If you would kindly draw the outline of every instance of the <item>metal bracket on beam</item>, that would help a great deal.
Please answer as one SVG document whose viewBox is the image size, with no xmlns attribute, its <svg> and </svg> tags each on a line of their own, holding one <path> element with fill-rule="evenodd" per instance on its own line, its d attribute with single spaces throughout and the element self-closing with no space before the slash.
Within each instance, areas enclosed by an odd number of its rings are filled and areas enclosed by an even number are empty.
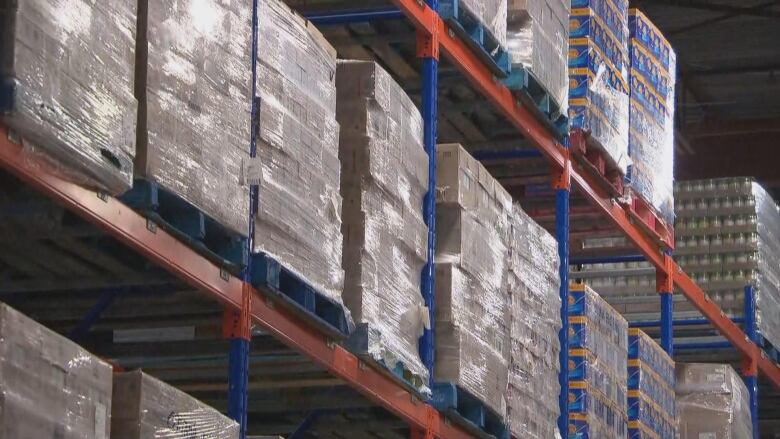
<svg viewBox="0 0 780 439">
<path fill-rule="evenodd" d="M 223 337 L 231 339 L 239 339 L 251 341 L 251 298 L 252 294 L 250 289 L 249 284 L 243 283 L 244 287 L 242 293 L 242 300 L 241 309 L 225 309 L 223 321 Z"/>
<path fill-rule="evenodd" d="M 562 189 L 571 190 L 571 177 L 572 169 L 570 149 L 567 147 L 559 145 L 559 148 L 563 156 L 564 160 L 563 166 L 559 169 L 554 169 L 552 173 L 552 185 L 553 189 Z"/>
<path fill-rule="evenodd" d="M 432 26 L 433 32 L 429 34 L 422 31 L 417 31 L 416 38 L 417 43 L 416 46 L 416 54 L 418 58 L 432 58 L 438 61 L 440 52 L 439 47 L 439 42 L 438 27 L 435 23 Z"/>
<path fill-rule="evenodd" d="M 675 266 L 673 258 L 669 252 L 665 252 L 663 256 L 663 269 L 657 268 L 656 271 L 656 291 L 660 294 L 672 294 L 674 287 L 674 270 Z"/>
</svg>

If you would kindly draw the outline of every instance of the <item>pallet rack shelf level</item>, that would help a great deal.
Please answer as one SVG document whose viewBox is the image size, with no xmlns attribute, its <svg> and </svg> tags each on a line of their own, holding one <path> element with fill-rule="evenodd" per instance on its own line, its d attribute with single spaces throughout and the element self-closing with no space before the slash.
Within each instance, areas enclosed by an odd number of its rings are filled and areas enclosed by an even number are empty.
<svg viewBox="0 0 780 439">
<path fill-rule="evenodd" d="M 468 438 L 472 436 L 444 421 L 442 416 L 431 406 L 420 400 L 393 380 L 368 366 L 320 331 L 282 307 L 276 306 L 263 293 L 217 266 L 163 230 L 151 226 L 147 219 L 112 197 L 87 189 L 58 177 L 55 170 L 45 161 L 28 154 L 7 127 L 0 125 L 0 165 L 23 181 L 148 258 L 188 284 L 218 300 L 228 309 L 240 310 L 247 294 L 251 304 L 248 316 L 278 340 L 308 357 L 356 390 L 431 438 Z"/>
</svg>

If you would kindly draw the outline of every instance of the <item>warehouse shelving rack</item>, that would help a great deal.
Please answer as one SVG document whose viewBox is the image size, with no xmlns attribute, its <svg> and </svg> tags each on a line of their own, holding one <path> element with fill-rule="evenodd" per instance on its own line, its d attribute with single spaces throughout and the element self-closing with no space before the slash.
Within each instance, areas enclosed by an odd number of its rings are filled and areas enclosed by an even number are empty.
<svg viewBox="0 0 780 439">
<path fill-rule="evenodd" d="M 430 186 L 424 205 L 426 222 L 429 226 L 428 261 L 423 274 L 421 290 L 434 322 L 434 281 L 432 259 L 435 240 L 435 150 L 437 126 L 437 78 L 440 52 L 444 54 L 482 95 L 547 159 L 552 169 L 552 186 L 555 190 L 556 234 L 559 243 L 563 330 L 560 335 L 562 363 L 560 404 L 562 415 L 557 422 L 563 432 L 567 432 L 567 326 L 570 195 L 573 186 L 619 229 L 657 269 L 657 287 L 662 303 L 662 345 L 670 354 L 673 348 L 672 317 L 672 295 L 675 285 L 745 359 L 744 373 L 749 377 L 752 410 L 755 415 L 757 377 L 759 372 L 780 389 L 780 367 L 767 358 L 756 342 L 754 325 L 746 325 L 746 332 L 724 314 L 674 261 L 664 238 L 638 223 L 631 211 L 617 201 L 596 175 L 584 171 L 572 158 L 567 140 L 561 141 L 495 77 L 490 68 L 448 26 L 437 13 L 438 0 L 392 0 L 396 8 L 362 11 L 336 11 L 318 16 L 316 21 L 338 23 L 406 17 L 417 30 L 417 54 L 422 60 L 422 112 L 424 123 L 424 146 L 429 155 Z M 281 342 L 305 355 L 356 390 L 409 424 L 413 438 L 440 438 L 453 439 L 471 437 L 465 431 L 453 425 L 431 406 L 386 375 L 368 366 L 333 339 L 295 314 L 268 301 L 263 292 L 251 286 L 247 274 L 234 277 L 164 231 L 150 226 L 145 218 L 114 198 L 83 188 L 60 177 L 48 163 L 24 153 L 21 142 L 5 126 L 0 126 L 0 163 L 14 175 L 138 252 L 193 287 L 220 301 L 226 309 L 224 331 L 231 340 L 230 357 L 229 414 L 246 428 L 248 357 L 252 321 Z M 421 337 L 420 352 L 426 367 L 433 368 L 433 327 Z M 262 45 L 254 33 L 253 46 Z"/>
</svg>

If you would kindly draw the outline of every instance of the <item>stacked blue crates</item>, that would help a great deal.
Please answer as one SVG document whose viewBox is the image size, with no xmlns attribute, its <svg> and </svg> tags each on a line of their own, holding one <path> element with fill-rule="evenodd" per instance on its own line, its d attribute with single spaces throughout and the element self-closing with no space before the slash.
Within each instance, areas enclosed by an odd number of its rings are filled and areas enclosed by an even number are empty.
<svg viewBox="0 0 780 439">
<path fill-rule="evenodd" d="M 675 363 L 663 349 L 651 338 L 641 330 L 633 328 L 629 330 L 628 355 L 628 405 L 629 439 L 672 439 L 676 437 L 677 426 L 675 406 Z"/>
<path fill-rule="evenodd" d="M 625 175 L 629 163 L 628 152 L 628 71 L 629 67 L 628 48 L 628 0 L 571 0 L 569 47 L 569 117 L 572 130 L 580 129 L 589 133 L 590 145 L 604 151 L 606 161 Z"/>
<path fill-rule="evenodd" d="M 582 283 L 571 283 L 569 295 L 569 420 L 568 439 L 610 438 L 615 439 L 626 438 L 628 430 L 627 406 L 628 338 L 628 325 L 625 319 L 596 293 Z"/>
<path fill-rule="evenodd" d="M 673 166 L 674 142 L 673 125 L 676 65 L 676 56 L 669 43 L 651 21 L 641 12 L 635 9 L 629 9 L 629 36 L 630 67 L 629 80 L 630 97 L 628 150 L 632 164 L 629 168 L 627 179 L 633 191 L 651 205 L 668 224 L 673 224 L 674 216 L 673 187 Z"/>
</svg>

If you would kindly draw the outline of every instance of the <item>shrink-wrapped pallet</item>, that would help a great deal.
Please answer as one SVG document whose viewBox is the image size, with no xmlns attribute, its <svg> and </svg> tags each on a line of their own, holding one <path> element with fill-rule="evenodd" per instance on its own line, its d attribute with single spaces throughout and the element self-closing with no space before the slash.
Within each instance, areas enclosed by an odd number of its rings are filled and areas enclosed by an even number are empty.
<svg viewBox="0 0 780 439">
<path fill-rule="evenodd" d="M 676 371 L 676 401 L 680 418 L 680 439 L 739 439 L 752 437 L 752 422 L 749 408 L 748 391 L 741 379 L 731 366 L 724 364 L 715 364 L 693 363 L 688 364 L 678 363 Z"/>
<path fill-rule="evenodd" d="M 135 164 L 136 175 L 158 183 L 166 190 L 184 199 L 232 231 L 246 235 L 248 228 L 249 189 L 239 183 L 242 164 L 249 156 L 250 140 L 251 80 L 251 5 L 237 1 L 198 0 L 160 1 L 139 0 L 138 9 L 139 20 L 136 65 L 136 95 L 139 104 L 137 153 Z"/>
<path fill-rule="evenodd" d="M 520 66 L 530 71 L 552 96 L 556 104 L 565 110 L 568 103 L 568 70 L 569 2 L 565 0 L 555 0 L 548 2 L 541 0 L 509 0 L 507 14 L 507 48 L 512 66 Z"/>
<path fill-rule="evenodd" d="M 111 421 L 112 439 L 149 439 L 154 438 L 177 439 L 202 438 L 217 439 L 239 439 L 239 424 L 185 393 L 140 371 L 114 374 L 113 383 L 113 395 Z"/>
<path fill-rule="evenodd" d="M 326 296 L 340 302 L 345 275 L 341 267 L 342 249 L 339 147 L 339 125 L 336 119 L 336 53 L 315 27 L 279 0 L 261 0 L 258 6 L 258 38 L 262 42 L 258 47 L 257 81 L 258 135 L 256 169 L 260 169 L 259 175 L 249 175 L 259 183 L 259 200 L 255 228 L 255 249 L 272 255 L 288 268 L 302 276 Z"/>
<path fill-rule="evenodd" d="M 519 206 L 515 205 L 512 220 L 512 235 L 510 243 L 510 257 L 507 277 L 510 303 L 510 354 L 507 399 L 507 422 L 514 437 L 545 439 L 559 437 L 556 421 L 560 413 L 558 400 L 550 396 L 560 394 L 559 373 L 560 368 L 559 355 L 560 351 L 559 332 L 561 327 L 560 310 L 560 284 L 559 261 L 557 241 L 543 228 L 533 221 Z"/>
<path fill-rule="evenodd" d="M 420 290 L 420 275 L 427 256 L 427 229 L 422 216 L 422 201 L 428 187 L 428 158 L 423 148 L 421 115 L 411 100 L 389 74 L 375 63 L 366 61 L 339 61 L 337 73 L 337 118 L 341 126 L 339 157 L 341 162 L 342 226 L 344 240 L 342 261 L 345 272 L 344 302 L 358 326 L 366 332 L 368 355 L 391 369 L 402 368 L 408 372 L 409 380 L 423 392 L 428 392 L 428 372 L 418 355 L 418 340 L 428 322 L 428 312 L 423 302 Z"/>
<path fill-rule="evenodd" d="M 0 437 L 7 438 L 109 439 L 111 431 L 111 421 L 112 367 L 75 344 L 4 304 L 0 304 L 0 375 L 4 378 L 0 382 Z"/>
<path fill-rule="evenodd" d="M 458 144 L 437 145 L 436 264 L 436 321 L 435 326 L 436 362 L 433 375 L 436 381 L 454 383 L 479 399 L 500 416 L 505 417 L 509 351 L 509 298 L 505 283 L 511 227 L 510 219 L 512 206 L 510 196 L 477 160 L 472 157 Z"/>
<path fill-rule="evenodd" d="M 628 356 L 628 405 L 629 439 L 675 439 L 677 432 L 677 415 L 675 407 L 675 364 L 671 357 L 649 336 L 637 328 L 630 328 L 629 333 Z"/>
<path fill-rule="evenodd" d="M 465 24 L 472 23 L 475 18 L 484 29 L 479 30 L 494 36 L 493 37 L 501 48 L 506 48 L 507 42 L 507 0 L 446 0 L 440 4 L 440 12 L 447 16 L 453 15 L 458 17 L 460 23 Z M 460 11 L 462 9 L 467 12 Z"/>
<path fill-rule="evenodd" d="M 131 187 L 135 149 L 137 103 L 133 95 L 136 22 L 136 3 L 113 0 L 104 2 L 48 0 L 18 0 L 0 2 L 0 120 L 25 138 L 25 151 L 46 159 L 69 179 L 115 194 L 124 192 Z"/>
</svg>

